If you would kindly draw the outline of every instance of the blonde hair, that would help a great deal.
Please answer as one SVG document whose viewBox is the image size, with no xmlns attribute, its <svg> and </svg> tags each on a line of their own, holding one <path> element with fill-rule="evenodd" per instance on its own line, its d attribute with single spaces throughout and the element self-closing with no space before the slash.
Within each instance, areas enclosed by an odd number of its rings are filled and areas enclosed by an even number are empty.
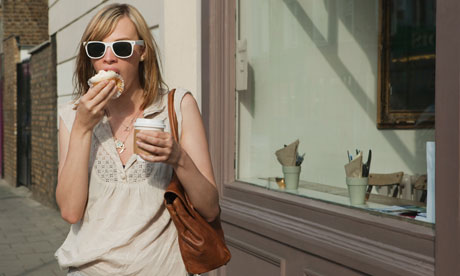
<svg viewBox="0 0 460 276">
<path fill-rule="evenodd" d="M 96 73 L 82 43 L 88 41 L 101 40 L 111 34 L 119 20 L 126 15 L 134 24 L 140 40 L 144 40 L 144 61 L 139 63 L 139 78 L 140 84 L 144 91 L 144 101 L 142 105 L 143 109 L 156 100 L 159 95 L 162 88 L 167 87 L 160 73 L 160 63 L 158 49 L 157 45 L 143 17 L 137 9 L 128 4 L 111 4 L 100 10 L 92 19 L 86 28 L 80 42 L 78 54 L 76 60 L 76 66 L 73 78 L 75 87 L 74 96 L 77 98 L 84 95 L 89 88 L 87 80 Z"/>
</svg>

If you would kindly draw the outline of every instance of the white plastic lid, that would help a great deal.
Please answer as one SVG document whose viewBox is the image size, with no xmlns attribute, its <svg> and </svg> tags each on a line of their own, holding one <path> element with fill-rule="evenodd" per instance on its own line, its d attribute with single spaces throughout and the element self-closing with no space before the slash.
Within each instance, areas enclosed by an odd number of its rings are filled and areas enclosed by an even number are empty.
<svg viewBox="0 0 460 276">
<path fill-rule="evenodd" d="M 165 127 L 163 120 L 157 119 L 149 119 L 139 118 L 135 121 L 134 126 L 136 128 L 140 128 L 138 127 L 147 128 L 159 128 L 164 129 Z"/>
</svg>

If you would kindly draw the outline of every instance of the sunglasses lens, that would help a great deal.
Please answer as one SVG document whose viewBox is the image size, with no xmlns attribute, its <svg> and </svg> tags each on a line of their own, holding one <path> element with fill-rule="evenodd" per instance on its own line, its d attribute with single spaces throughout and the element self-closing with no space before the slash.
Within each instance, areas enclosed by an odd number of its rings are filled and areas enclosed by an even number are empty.
<svg viewBox="0 0 460 276">
<path fill-rule="evenodd" d="M 115 42 L 112 47 L 113 47 L 113 50 L 117 56 L 122 57 L 129 57 L 132 53 L 132 45 L 130 44 L 132 43 L 120 41 L 122 42 Z"/>
<path fill-rule="evenodd" d="M 103 56 L 105 49 L 105 45 L 102 43 L 95 42 L 87 44 L 87 52 L 90 57 L 94 58 L 98 58 Z"/>
</svg>

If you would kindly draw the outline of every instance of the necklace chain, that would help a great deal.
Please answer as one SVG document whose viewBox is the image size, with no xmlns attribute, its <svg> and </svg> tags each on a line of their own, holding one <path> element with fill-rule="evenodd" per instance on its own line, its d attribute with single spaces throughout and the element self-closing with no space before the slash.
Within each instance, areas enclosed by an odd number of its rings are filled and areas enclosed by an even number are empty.
<svg viewBox="0 0 460 276">
<path fill-rule="evenodd" d="M 124 131 L 128 131 L 128 132 L 124 139 L 122 140 L 117 139 L 114 135 L 113 137 L 115 143 L 115 146 L 120 155 L 126 149 L 126 147 L 125 143 L 131 132 L 134 120 L 137 118 L 142 111 L 143 110 L 139 110 L 133 117 L 130 122 L 128 126 L 127 126 L 122 123 L 121 123 L 123 127 L 125 127 Z M 106 112 L 108 117 L 110 116 L 109 112 L 107 110 Z"/>
<path fill-rule="evenodd" d="M 126 132 L 130 132 L 132 125 L 133 121 L 133 119 L 127 127 L 124 123 L 121 123 L 121 124 L 124 128 L 125 133 Z"/>
</svg>

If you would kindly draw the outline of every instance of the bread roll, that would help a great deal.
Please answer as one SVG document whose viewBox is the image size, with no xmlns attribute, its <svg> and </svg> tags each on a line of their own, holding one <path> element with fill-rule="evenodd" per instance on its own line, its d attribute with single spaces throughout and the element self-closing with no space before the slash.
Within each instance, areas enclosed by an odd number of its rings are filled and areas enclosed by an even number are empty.
<svg viewBox="0 0 460 276">
<path fill-rule="evenodd" d="M 88 84 L 91 88 L 92 87 L 96 85 L 100 82 L 106 80 L 114 80 L 118 89 L 117 93 L 114 96 L 114 98 L 118 98 L 120 96 L 124 89 L 124 81 L 120 75 L 113 71 L 109 70 L 110 71 L 100 70 L 99 72 L 88 80 Z"/>
</svg>

